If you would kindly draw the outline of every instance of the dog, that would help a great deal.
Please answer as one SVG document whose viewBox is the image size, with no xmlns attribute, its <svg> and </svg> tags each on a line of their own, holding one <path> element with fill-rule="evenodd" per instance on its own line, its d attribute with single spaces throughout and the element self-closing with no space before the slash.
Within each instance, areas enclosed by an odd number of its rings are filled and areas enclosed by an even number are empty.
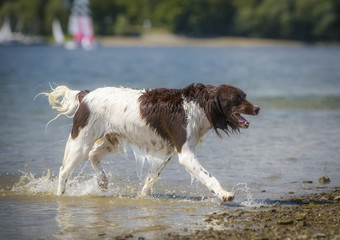
<svg viewBox="0 0 340 240">
<path fill-rule="evenodd" d="M 224 190 L 216 178 L 201 166 L 195 154 L 195 148 L 201 137 L 212 128 L 218 136 L 222 137 L 221 131 L 227 134 L 240 132 L 241 128 L 245 129 L 249 127 L 249 122 L 240 114 L 255 115 L 259 114 L 260 108 L 247 100 L 246 95 L 241 89 L 230 85 L 215 86 L 200 84 L 192 84 L 182 89 L 169 89 L 165 88 L 149 89 L 140 89 L 105 87 L 90 91 L 71 90 L 65 86 L 60 86 L 54 89 L 49 93 L 41 93 L 48 96 L 51 107 L 60 112 L 54 120 L 63 114 L 73 118 L 73 126 L 65 147 L 63 162 L 59 174 L 57 196 L 65 193 L 66 183 L 68 178 L 76 166 L 86 159 L 90 158 L 92 166 L 96 173 L 98 185 L 103 189 L 107 189 L 108 184 L 106 176 L 100 164 L 101 159 L 105 156 L 123 151 L 125 146 L 130 145 L 137 151 L 145 156 L 150 161 L 150 169 L 140 195 L 145 196 L 149 194 L 152 186 L 157 180 L 162 170 L 174 155 L 178 155 L 179 163 L 185 167 L 186 171 L 196 178 L 223 202 L 234 200 L 234 193 Z"/>
</svg>

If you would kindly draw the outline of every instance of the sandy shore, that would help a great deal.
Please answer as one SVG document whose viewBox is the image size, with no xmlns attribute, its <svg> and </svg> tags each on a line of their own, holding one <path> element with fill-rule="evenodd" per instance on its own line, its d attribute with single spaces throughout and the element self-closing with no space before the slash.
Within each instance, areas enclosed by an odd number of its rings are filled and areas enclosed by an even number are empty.
<svg viewBox="0 0 340 240">
<path fill-rule="evenodd" d="M 199 230 L 185 235 L 180 235 L 173 233 L 164 236 L 164 239 L 340 239 L 340 188 L 337 188 L 327 193 L 315 194 L 303 197 L 296 197 L 280 202 L 276 207 L 250 210 L 239 210 L 220 213 L 214 213 L 206 217 L 205 221 L 211 225 L 210 229 Z"/>
<path fill-rule="evenodd" d="M 278 40 L 264 39 L 248 38 L 228 37 L 206 38 L 190 38 L 176 35 L 168 33 L 152 33 L 148 34 L 145 34 L 138 37 L 128 37 L 106 36 L 99 36 L 95 39 L 105 46 L 196 46 L 209 47 L 232 46 L 248 47 L 259 46 L 270 46 L 291 45 L 295 45 L 297 46 L 305 44 L 303 42 L 286 40 Z"/>
</svg>

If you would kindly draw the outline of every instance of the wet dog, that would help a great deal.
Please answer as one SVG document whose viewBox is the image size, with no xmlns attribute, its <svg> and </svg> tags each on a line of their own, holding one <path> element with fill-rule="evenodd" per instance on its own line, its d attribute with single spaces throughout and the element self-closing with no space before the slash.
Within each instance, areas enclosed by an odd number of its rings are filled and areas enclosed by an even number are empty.
<svg viewBox="0 0 340 240">
<path fill-rule="evenodd" d="M 201 166 L 195 154 L 195 148 L 201 137 L 211 129 L 215 131 L 217 135 L 221 136 L 221 131 L 227 133 L 239 132 L 241 128 L 249 128 L 249 123 L 241 114 L 255 115 L 259 113 L 260 108 L 247 100 L 244 92 L 238 88 L 230 85 L 215 86 L 199 84 L 192 84 L 182 89 L 168 89 L 164 88 L 139 90 L 122 87 L 118 88 L 111 87 L 99 88 L 93 91 L 85 91 L 71 90 L 64 86 L 59 86 L 50 93 L 42 93 L 49 97 L 50 106 L 61 112 L 57 117 L 61 115 L 69 115 L 75 111 L 72 130 L 66 144 L 63 163 L 60 169 L 57 194 L 61 196 L 65 191 L 66 183 L 68 178 L 76 166 L 89 157 L 93 167 L 97 174 L 98 185 L 103 189 L 107 188 L 107 179 L 100 163 L 101 159 L 108 154 L 114 154 L 122 151 L 126 145 L 132 145 L 133 149 L 146 157 L 150 163 L 150 170 L 140 195 L 147 195 L 163 169 L 170 160 L 173 155 L 177 154 L 180 163 L 188 172 L 202 183 L 215 195 L 223 201 L 232 201 L 235 193 L 225 191 L 215 177 Z"/>
</svg>

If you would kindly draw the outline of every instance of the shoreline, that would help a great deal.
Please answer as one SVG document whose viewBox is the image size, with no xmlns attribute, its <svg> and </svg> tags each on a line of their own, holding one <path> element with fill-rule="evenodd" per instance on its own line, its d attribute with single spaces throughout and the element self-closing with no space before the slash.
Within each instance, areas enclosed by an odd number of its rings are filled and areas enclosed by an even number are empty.
<svg viewBox="0 0 340 240">
<path fill-rule="evenodd" d="M 316 45 L 340 45 L 336 42 L 324 42 L 308 43 L 300 41 L 290 40 L 268 39 L 253 38 L 237 37 L 225 37 L 203 38 L 191 38 L 168 33 L 150 33 L 135 37 L 106 36 L 97 36 L 96 39 L 99 42 L 104 46 L 125 46 L 148 47 L 158 46 L 161 47 L 183 46 L 204 47 L 221 47 L 225 46 L 244 47 L 277 46 L 293 46 Z"/>
<path fill-rule="evenodd" d="M 214 213 L 207 215 L 205 221 L 209 227 L 207 229 L 197 230 L 184 235 L 183 234 L 171 233 L 165 235 L 163 239 L 172 239 L 176 240 L 189 239 L 340 239 L 340 187 L 337 187 L 326 193 L 316 193 L 301 197 L 293 197 L 284 201 L 280 201 L 278 205 L 271 207 L 265 207 L 257 209 L 240 209 L 233 211 L 227 211 L 219 213 Z"/>
</svg>

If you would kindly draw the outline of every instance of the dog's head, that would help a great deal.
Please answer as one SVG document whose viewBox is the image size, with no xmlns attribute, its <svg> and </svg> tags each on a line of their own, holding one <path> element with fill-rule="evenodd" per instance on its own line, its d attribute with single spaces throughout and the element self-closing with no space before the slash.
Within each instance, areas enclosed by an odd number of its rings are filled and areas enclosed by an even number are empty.
<svg viewBox="0 0 340 240">
<path fill-rule="evenodd" d="M 230 132 L 238 132 L 240 128 L 249 128 L 249 122 L 240 114 L 253 115 L 257 115 L 261 109 L 259 107 L 253 104 L 246 99 L 246 94 L 240 89 L 230 85 L 220 85 L 211 92 L 210 99 L 208 103 L 206 111 L 210 122 L 218 135 L 221 136 L 217 130 L 220 129 L 227 133 Z M 231 129 L 230 131 L 229 126 Z"/>
</svg>

